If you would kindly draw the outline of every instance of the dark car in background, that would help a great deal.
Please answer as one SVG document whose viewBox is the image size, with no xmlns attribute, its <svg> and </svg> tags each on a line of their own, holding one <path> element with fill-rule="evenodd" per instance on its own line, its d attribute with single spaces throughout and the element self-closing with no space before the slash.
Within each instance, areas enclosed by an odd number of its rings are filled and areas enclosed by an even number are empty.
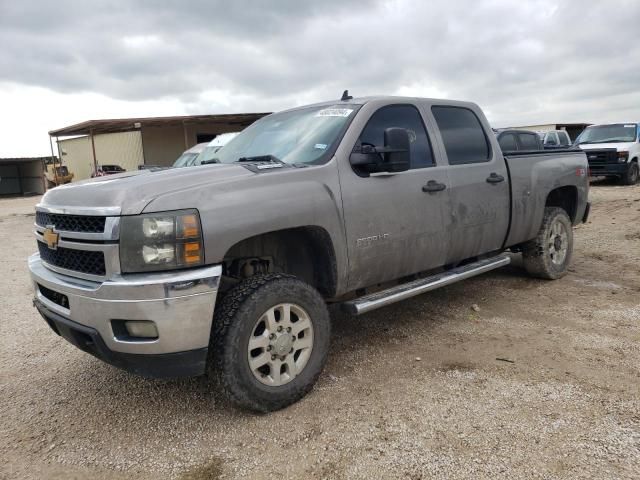
<svg viewBox="0 0 640 480">
<path fill-rule="evenodd" d="M 535 132 L 526 130 L 514 129 L 505 129 L 503 130 L 494 130 L 497 140 L 502 150 L 506 152 L 511 151 L 530 151 L 543 150 L 544 148 L 541 137 Z"/>
<path fill-rule="evenodd" d="M 93 178 L 122 173 L 127 171 L 119 165 L 112 164 L 114 165 L 103 165 L 99 166 L 95 172 L 90 176 Z"/>
</svg>

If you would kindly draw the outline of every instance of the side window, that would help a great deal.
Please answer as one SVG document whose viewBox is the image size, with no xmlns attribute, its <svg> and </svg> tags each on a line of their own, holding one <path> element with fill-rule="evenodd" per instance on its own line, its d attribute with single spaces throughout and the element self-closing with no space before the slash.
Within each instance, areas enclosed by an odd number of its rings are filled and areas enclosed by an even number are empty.
<svg viewBox="0 0 640 480">
<path fill-rule="evenodd" d="M 519 137 L 521 148 L 521 150 L 539 150 L 539 142 L 538 138 L 540 138 L 535 134 L 530 134 L 520 133 Z"/>
<path fill-rule="evenodd" d="M 559 133 L 558 131 L 559 140 L 559 144 L 562 146 L 569 146 L 571 143 L 570 139 L 566 131 L 560 131 Z"/>
<path fill-rule="evenodd" d="M 368 144 L 381 147 L 384 143 L 384 130 L 391 127 L 398 127 L 406 129 L 409 133 L 410 142 L 411 164 L 411 169 L 423 168 L 435 165 L 431 145 L 419 111 L 413 105 L 394 105 L 381 108 L 374 113 L 363 130 L 359 139 L 359 145 Z"/>
<path fill-rule="evenodd" d="M 435 106 L 431 109 L 441 133 L 450 165 L 486 162 L 490 159 L 490 147 L 484 131 L 478 118 L 471 110 L 461 107 Z"/>
<path fill-rule="evenodd" d="M 503 152 L 506 151 L 517 151 L 517 144 L 514 135 L 509 133 L 510 134 L 505 134 L 500 137 L 498 142 Z"/>
</svg>

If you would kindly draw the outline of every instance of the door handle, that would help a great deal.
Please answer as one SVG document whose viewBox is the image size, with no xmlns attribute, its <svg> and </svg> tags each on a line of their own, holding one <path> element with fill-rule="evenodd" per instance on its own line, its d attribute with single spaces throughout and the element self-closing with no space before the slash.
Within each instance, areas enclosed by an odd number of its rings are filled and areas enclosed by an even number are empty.
<svg viewBox="0 0 640 480">
<path fill-rule="evenodd" d="M 434 180 L 429 180 L 427 184 L 422 187 L 422 191 L 424 192 L 431 193 L 441 191 L 446 189 L 446 185 L 442 183 L 440 183 Z"/>
<path fill-rule="evenodd" d="M 498 174 L 494 172 L 490 174 L 490 175 L 486 180 L 488 183 L 495 184 L 499 183 L 505 180 L 504 176 Z"/>
</svg>

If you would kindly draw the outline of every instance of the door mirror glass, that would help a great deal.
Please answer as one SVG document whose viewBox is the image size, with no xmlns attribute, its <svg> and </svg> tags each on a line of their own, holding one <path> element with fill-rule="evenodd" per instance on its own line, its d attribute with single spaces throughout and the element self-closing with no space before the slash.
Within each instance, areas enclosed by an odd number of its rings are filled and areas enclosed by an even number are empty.
<svg viewBox="0 0 640 480">
<path fill-rule="evenodd" d="M 392 127 L 384 130 L 384 146 L 385 150 L 384 155 L 384 171 L 391 172 L 399 172 L 408 170 L 410 166 L 410 139 L 409 132 L 403 128 Z"/>
<path fill-rule="evenodd" d="M 392 127 L 384 130 L 384 145 L 374 145 L 367 143 L 363 143 L 355 147 L 350 157 L 350 163 L 358 175 L 365 176 L 372 173 L 387 172 L 401 172 L 410 169 L 410 138 L 409 133 L 405 128 Z"/>
</svg>

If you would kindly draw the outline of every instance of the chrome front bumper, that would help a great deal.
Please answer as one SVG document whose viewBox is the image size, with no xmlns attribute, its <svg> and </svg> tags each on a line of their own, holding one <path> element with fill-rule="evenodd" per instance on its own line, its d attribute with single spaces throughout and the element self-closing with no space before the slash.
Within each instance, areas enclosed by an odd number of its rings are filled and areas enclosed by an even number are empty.
<svg viewBox="0 0 640 480">
<path fill-rule="evenodd" d="M 36 301 L 57 316 L 96 331 L 110 351 L 129 354 L 158 355 L 202 349 L 208 346 L 214 309 L 222 268 L 218 265 L 170 273 L 130 274 L 118 276 L 114 279 L 98 282 L 67 276 L 46 268 L 37 253 L 29 258 L 28 265 L 34 285 Z M 131 341 L 116 338 L 111 326 L 111 320 L 150 320 L 156 323 L 159 338 L 147 341 Z M 43 295 L 39 285 L 68 297 L 68 308 L 51 300 Z"/>
</svg>

